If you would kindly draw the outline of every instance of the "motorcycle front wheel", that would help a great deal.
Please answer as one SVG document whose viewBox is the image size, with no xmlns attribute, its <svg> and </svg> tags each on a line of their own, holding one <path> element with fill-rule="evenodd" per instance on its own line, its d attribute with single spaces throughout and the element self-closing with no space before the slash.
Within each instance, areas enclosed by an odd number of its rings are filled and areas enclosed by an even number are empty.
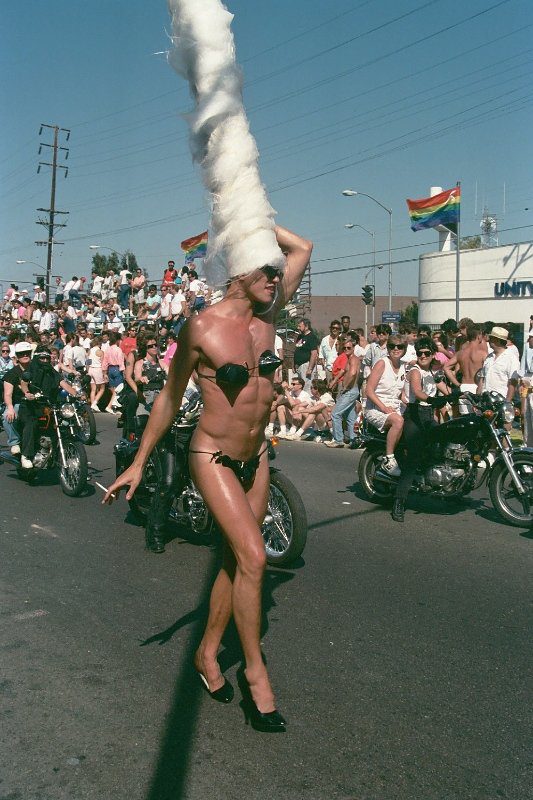
<svg viewBox="0 0 533 800">
<path fill-rule="evenodd" d="M 92 410 L 88 404 L 78 411 L 81 424 L 80 429 L 77 434 L 77 438 L 85 445 L 93 444 L 96 439 L 96 422 L 93 410 Z"/>
<path fill-rule="evenodd" d="M 367 498 L 373 502 L 383 504 L 388 503 L 392 498 L 395 489 L 395 485 L 376 479 L 376 472 L 379 466 L 382 453 L 375 451 L 365 450 L 360 459 L 358 469 L 358 479 L 362 489 Z"/>
<path fill-rule="evenodd" d="M 286 566 L 294 562 L 303 552 L 307 537 L 307 517 L 303 502 L 296 488 L 288 478 L 279 472 L 271 472 L 270 479 L 269 501 L 266 516 L 262 526 L 262 532 L 268 564 L 276 567 Z"/>
<path fill-rule="evenodd" d="M 514 466 L 521 480 L 527 489 L 528 507 L 524 509 L 524 505 L 505 464 L 503 461 L 496 463 L 493 468 L 489 480 L 489 489 L 491 500 L 495 509 L 505 521 L 516 527 L 529 527 L 533 522 L 533 459 L 530 454 L 513 451 L 513 458 Z"/>
<path fill-rule="evenodd" d="M 87 457 L 84 446 L 81 442 L 70 440 L 63 441 L 63 447 L 66 463 L 64 467 L 60 462 L 59 469 L 59 473 L 61 489 L 66 495 L 75 497 L 80 495 L 86 487 L 88 476 L 88 464 Z"/>
</svg>

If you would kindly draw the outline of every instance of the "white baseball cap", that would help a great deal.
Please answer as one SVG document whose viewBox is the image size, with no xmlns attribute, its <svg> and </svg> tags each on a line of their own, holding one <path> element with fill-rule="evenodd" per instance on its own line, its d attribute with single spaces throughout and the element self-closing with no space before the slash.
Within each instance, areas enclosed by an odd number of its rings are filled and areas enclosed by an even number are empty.
<svg viewBox="0 0 533 800">
<path fill-rule="evenodd" d="M 15 346 L 14 351 L 16 355 L 21 353 L 28 352 L 31 354 L 32 348 L 32 347 L 31 343 L 22 341 L 24 342 L 19 342 L 15 344 Z"/>
</svg>

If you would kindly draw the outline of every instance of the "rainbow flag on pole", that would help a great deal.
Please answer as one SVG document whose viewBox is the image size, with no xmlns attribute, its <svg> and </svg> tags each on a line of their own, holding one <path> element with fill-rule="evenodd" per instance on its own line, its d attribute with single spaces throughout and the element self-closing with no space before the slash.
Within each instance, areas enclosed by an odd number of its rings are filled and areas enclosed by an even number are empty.
<svg viewBox="0 0 533 800">
<path fill-rule="evenodd" d="M 188 262 L 198 258 L 205 258 L 207 252 L 208 232 L 206 231 L 198 235 L 189 238 L 181 242 L 181 249 L 185 251 L 185 261 Z"/>
<path fill-rule="evenodd" d="M 427 228 L 433 228 L 441 225 L 446 227 L 456 234 L 460 217 L 461 190 L 459 185 L 454 188 L 428 198 L 417 200 L 406 199 L 411 221 L 411 229 L 415 231 Z"/>
</svg>

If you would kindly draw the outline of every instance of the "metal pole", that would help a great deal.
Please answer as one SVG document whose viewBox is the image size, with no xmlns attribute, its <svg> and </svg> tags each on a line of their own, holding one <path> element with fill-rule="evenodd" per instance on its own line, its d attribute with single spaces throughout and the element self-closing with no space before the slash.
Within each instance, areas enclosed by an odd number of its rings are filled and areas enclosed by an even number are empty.
<svg viewBox="0 0 533 800">
<path fill-rule="evenodd" d="M 389 232 L 388 255 L 389 259 L 388 274 L 389 306 L 389 311 L 392 311 L 392 263 L 391 259 L 392 241 L 392 210 L 388 210 L 389 216 Z"/>
<path fill-rule="evenodd" d="M 456 299 L 455 308 L 456 322 L 459 322 L 460 318 L 460 209 L 457 222 L 456 243 Z M 460 190 L 460 182 L 457 182 L 457 186 Z"/>
<path fill-rule="evenodd" d="M 375 237 L 375 233 L 372 233 L 373 245 L 373 261 L 372 278 L 373 282 L 374 292 L 372 307 L 372 325 L 375 325 L 375 307 L 376 303 L 375 299 L 376 291 L 376 254 Z M 365 331 L 365 336 L 367 335 Z"/>
<path fill-rule="evenodd" d="M 46 268 L 46 284 L 45 293 L 47 306 L 50 302 L 50 281 L 52 268 L 53 252 L 54 223 L 55 209 L 56 176 L 57 166 L 58 136 L 59 127 L 54 125 L 53 163 L 52 168 L 51 196 L 49 214 L 47 263 Z"/>
</svg>

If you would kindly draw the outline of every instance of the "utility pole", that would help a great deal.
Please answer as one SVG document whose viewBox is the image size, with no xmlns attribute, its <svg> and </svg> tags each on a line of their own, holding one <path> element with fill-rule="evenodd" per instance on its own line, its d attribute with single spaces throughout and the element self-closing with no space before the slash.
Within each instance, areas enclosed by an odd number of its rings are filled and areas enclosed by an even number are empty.
<svg viewBox="0 0 533 800">
<path fill-rule="evenodd" d="M 47 240 L 36 241 L 36 245 L 47 246 L 46 283 L 45 288 L 47 305 L 50 301 L 50 283 L 53 260 L 53 244 L 65 244 L 60 242 L 56 242 L 54 238 L 55 229 L 65 227 L 67 223 L 55 223 L 55 216 L 60 214 L 65 215 L 70 212 L 56 210 L 55 206 L 56 184 L 57 169 L 64 169 L 65 179 L 68 174 L 68 167 L 58 163 L 58 150 L 65 151 L 65 161 L 69 154 L 69 148 L 59 145 L 59 131 L 66 133 L 65 141 L 69 140 L 70 130 L 55 125 L 41 124 L 39 136 L 42 134 L 43 128 L 51 128 L 54 132 L 53 144 L 41 143 L 39 147 L 39 155 L 41 154 L 43 147 L 49 147 L 53 149 L 52 163 L 39 161 L 37 172 L 41 171 L 41 166 L 50 166 L 52 170 L 50 208 L 40 208 L 36 210 L 48 213 L 48 219 L 39 219 L 36 223 L 42 225 L 48 229 L 48 236 Z"/>
</svg>

